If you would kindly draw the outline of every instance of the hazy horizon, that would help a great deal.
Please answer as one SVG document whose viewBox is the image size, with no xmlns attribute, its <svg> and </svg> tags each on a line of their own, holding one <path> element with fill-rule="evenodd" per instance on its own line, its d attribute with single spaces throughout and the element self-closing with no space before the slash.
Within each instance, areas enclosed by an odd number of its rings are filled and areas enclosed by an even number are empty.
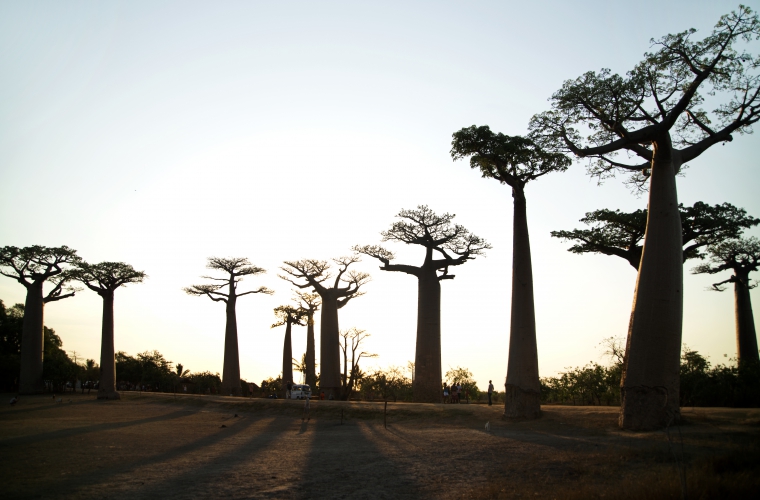
<svg viewBox="0 0 760 500">
<path fill-rule="evenodd" d="M 738 8 L 738 4 L 678 0 L 665 4 L 649 0 L 632 7 L 600 1 L 572 2 L 387 3 L 379 5 L 349 3 L 177 2 L 0 2 L 0 214 L 0 246 L 67 245 L 89 262 L 122 261 L 149 275 L 145 283 L 128 285 L 116 292 L 115 346 L 131 355 L 154 349 L 192 371 L 223 372 L 224 305 L 183 293 L 183 288 L 203 281 L 207 257 L 245 257 L 268 273 L 242 281 L 241 291 L 267 286 L 276 294 L 243 296 L 237 306 L 241 377 L 257 383 L 280 372 L 284 327 L 272 329 L 274 307 L 291 303 L 293 286 L 277 277 L 283 260 L 330 259 L 349 254 L 352 245 L 377 244 L 400 210 L 427 204 L 436 213 L 457 213 L 455 221 L 493 245 L 485 255 L 452 270 L 457 279 L 442 282 L 442 367 L 469 367 L 481 389 L 493 378 L 498 391 L 507 371 L 511 266 L 512 190 L 471 170 L 466 161 L 453 162 L 449 154 L 452 132 L 476 123 L 510 135 L 526 134 L 530 117 L 549 108 L 548 98 L 567 80 L 603 67 L 624 74 L 650 49 L 650 39 L 695 27 L 698 39 L 708 34 L 720 16 Z M 570 244 L 549 236 L 551 230 L 580 228 L 584 213 L 603 208 L 630 211 L 646 207 L 646 196 L 634 196 L 618 177 L 599 186 L 578 161 L 565 173 L 548 175 L 526 187 L 534 276 L 540 376 L 602 360 L 601 339 L 626 335 L 637 272 L 622 258 L 567 253 Z M 366 256 L 354 268 L 372 275 L 361 296 L 340 310 L 341 330 L 356 326 L 371 333 L 365 348 L 381 356 L 362 363 L 362 368 L 401 366 L 414 359 L 417 281 L 412 276 L 379 271 L 379 262 Z M 715 146 L 691 164 L 678 179 L 679 203 L 729 203 L 759 218 L 756 136 L 736 134 L 730 144 Z M 718 364 L 735 357 L 733 292 L 707 292 L 708 286 L 729 276 L 690 275 L 697 261 L 685 262 L 683 343 Z M 65 350 L 100 362 L 101 299 L 86 290 L 45 308 L 45 324 L 59 333 Z M 25 287 L 3 276 L 0 297 L 8 307 L 25 300 Z M 389 242 L 398 262 L 420 265 L 423 250 Z M 299 360 L 306 346 L 306 327 L 293 327 L 293 356 Z M 760 236 L 757 226 L 744 236 Z M 759 1 L 743 2 L 757 11 Z"/>
</svg>

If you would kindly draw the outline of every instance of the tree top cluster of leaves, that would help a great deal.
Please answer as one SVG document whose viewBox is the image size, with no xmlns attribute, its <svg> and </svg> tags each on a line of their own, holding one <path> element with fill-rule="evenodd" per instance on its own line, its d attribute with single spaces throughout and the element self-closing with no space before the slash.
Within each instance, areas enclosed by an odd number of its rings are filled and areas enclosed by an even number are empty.
<svg viewBox="0 0 760 500">
<path fill-rule="evenodd" d="M 652 40 L 653 52 L 644 53 L 644 59 L 624 76 L 614 74 L 608 69 L 587 72 L 574 80 L 569 80 L 551 97 L 551 110 L 534 116 L 530 124 L 530 137 L 545 149 L 590 159 L 589 172 L 601 180 L 621 170 L 632 173 L 631 183 L 642 188 L 649 174 L 649 163 L 653 158 L 653 143 L 659 140 L 665 155 L 669 146 L 680 148 L 672 150 L 677 167 L 692 160 L 716 143 L 731 141 L 733 133 L 750 133 L 753 125 L 760 117 L 760 60 L 739 45 L 760 38 L 760 20 L 749 7 L 740 6 L 738 10 L 721 17 L 711 34 L 697 41 L 693 38 L 697 30 L 692 29 Z M 705 96 L 717 96 L 719 102 L 711 112 L 704 110 Z M 638 158 L 639 163 L 629 163 L 629 158 Z M 616 157 L 622 151 L 626 157 L 621 160 Z"/>
</svg>

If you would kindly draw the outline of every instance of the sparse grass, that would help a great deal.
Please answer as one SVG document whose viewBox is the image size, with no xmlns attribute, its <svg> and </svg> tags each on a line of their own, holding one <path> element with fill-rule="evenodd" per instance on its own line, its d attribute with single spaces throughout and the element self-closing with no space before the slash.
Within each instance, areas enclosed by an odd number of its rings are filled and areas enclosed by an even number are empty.
<svg viewBox="0 0 760 500">
<path fill-rule="evenodd" d="M 545 498 L 569 499 L 604 498 L 639 499 L 682 498 L 682 476 L 685 471 L 686 499 L 755 497 L 760 484 L 760 409 L 686 409 L 684 423 L 668 432 L 631 433 L 617 428 L 617 407 L 545 407 L 540 420 L 503 421 L 501 406 L 388 403 L 388 430 L 383 429 L 384 402 L 311 401 L 311 422 L 301 422 L 303 401 L 297 401 L 125 392 L 121 401 L 95 401 L 93 396 L 74 395 L 72 404 L 56 405 L 47 398 L 29 397 L 14 407 L 0 408 L 0 442 L 6 453 L 0 455 L 0 467 L 6 467 L 9 497 L 65 496 L 66 487 L 76 489 L 79 499 L 112 494 L 112 484 L 120 484 L 116 498 L 138 498 L 144 485 L 152 485 L 149 493 L 170 498 L 191 498 L 194 490 L 175 489 L 186 480 L 212 497 L 225 490 L 228 497 L 303 498 L 297 486 L 284 488 L 280 477 L 307 476 L 319 479 L 310 497 L 334 498 L 334 484 L 349 485 L 362 498 L 461 498 L 466 499 Z M 260 475 L 256 471 L 274 469 L 279 473 Z M 374 490 L 367 486 L 367 477 L 378 484 Z M 491 431 L 483 429 L 488 420 Z"/>
</svg>

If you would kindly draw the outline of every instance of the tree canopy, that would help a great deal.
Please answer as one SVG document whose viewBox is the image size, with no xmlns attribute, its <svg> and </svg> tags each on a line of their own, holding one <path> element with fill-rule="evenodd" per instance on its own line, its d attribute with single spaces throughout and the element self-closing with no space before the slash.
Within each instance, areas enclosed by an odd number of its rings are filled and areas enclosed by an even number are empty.
<svg viewBox="0 0 760 500">
<path fill-rule="evenodd" d="M 331 260 L 338 266 L 338 270 L 332 283 L 332 287 L 325 286 L 325 282 L 334 276 L 330 271 L 331 266 L 327 261 L 310 259 L 294 261 L 285 261 L 284 266 L 280 268 L 287 275 L 278 276 L 301 289 L 312 288 L 321 296 L 329 290 L 335 290 L 340 298 L 336 301 L 339 309 L 353 298 L 363 295 L 359 290 L 361 286 L 365 284 L 371 280 L 370 275 L 366 273 L 347 269 L 353 264 L 361 260 L 357 254 L 333 259 Z M 298 283 L 294 279 L 300 279 L 306 281 Z"/>
<path fill-rule="evenodd" d="M 229 275 L 223 278 L 218 278 L 210 276 L 203 276 L 203 278 L 218 282 L 220 283 L 193 285 L 183 289 L 187 294 L 198 296 L 206 295 L 213 300 L 227 302 L 231 294 L 237 297 L 255 293 L 271 294 L 274 292 L 263 285 L 257 289 L 241 293 L 237 293 L 237 284 L 242 281 L 244 276 L 253 276 L 265 273 L 267 270 L 251 264 L 247 258 L 229 258 L 209 257 L 206 268 L 214 270 L 221 271 Z M 219 291 L 226 287 L 231 287 L 230 293 L 226 293 Z"/>
<path fill-rule="evenodd" d="M 694 40 L 695 28 L 651 41 L 655 51 L 646 53 L 643 60 L 624 76 L 614 74 L 608 69 L 588 72 L 573 80 L 568 80 L 551 98 L 552 110 L 534 116 L 530 123 L 531 137 L 543 147 L 553 151 L 570 153 L 590 159 L 589 172 L 601 180 L 621 170 L 632 174 L 630 181 L 641 188 L 650 174 L 650 165 L 654 152 L 652 142 L 672 131 L 673 156 L 678 166 L 693 160 L 714 144 L 732 141 L 734 133 L 749 133 L 753 124 L 760 118 L 760 80 L 758 74 L 758 59 L 738 45 L 760 37 L 760 23 L 756 14 L 749 7 L 740 6 L 738 11 L 722 16 L 711 34 L 699 40 Z M 713 111 L 704 110 L 703 105 L 713 95 L 721 96 Z M 630 158 L 638 158 L 640 163 L 630 163 Z"/>
<path fill-rule="evenodd" d="M 275 308 L 274 311 L 277 321 L 270 328 L 276 328 L 288 324 L 293 324 L 303 326 L 302 320 L 306 315 L 307 311 L 299 307 L 295 307 L 288 305 L 282 305 Z"/>
<path fill-rule="evenodd" d="M 0 248 L 0 274 L 10 278 L 14 279 L 28 288 L 33 284 L 48 281 L 53 284 L 53 289 L 42 298 L 45 303 L 59 300 L 73 296 L 78 289 L 70 285 L 72 277 L 66 269 L 72 265 L 76 265 L 81 262 L 81 258 L 76 255 L 76 251 L 66 246 L 56 247 L 48 247 L 36 245 L 22 248 L 7 246 Z"/>
<path fill-rule="evenodd" d="M 570 230 L 552 231 L 551 236 L 576 243 L 567 250 L 576 254 L 597 253 L 622 257 L 637 270 L 641 261 L 642 243 L 645 235 L 647 216 L 647 209 L 642 209 L 628 213 L 617 210 L 602 209 L 587 213 L 580 221 L 592 228 Z M 691 207 L 678 206 L 681 217 L 683 240 L 683 260 L 705 258 L 704 247 L 740 236 L 743 231 L 760 223 L 760 219 L 747 215 L 745 210 L 726 203 L 712 206 L 702 202 L 697 202 Z"/>
<path fill-rule="evenodd" d="M 708 262 L 693 268 L 693 274 L 715 274 L 725 271 L 732 270 L 736 273 L 728 279 L 712 285 L 714 290 L 721 291 L 725 289 L 722 285 L 726 283 L 732 283 L 739 279 L 745 279 L 744 285 L 750 289 L 756 287 L 758 283 L 750 283 L 747 277 L 750 272 L 756 272 L 760 263 L 760 240 L 754 237 L 725 241 L 708 247 Z"/>
<path fill-rule="evenodd" d="M 527 183 L 551 172 L 564 171 L 571 165 L 570 158 L 561 153 L 545 151 L 529 138 L 518 136 L 510 136 L 500 133 L 493 133 L 488 126 L 472 126 L 453 133 L 451 156 L 455 160 L 469 157 L 471 168 L 480 170 L 483 177 L 495 179 L 502 183 L 521 190 Z"/>
<path fill-rule="evenodd" d="M 449 267 L 461 265 L 479 255 L 483 255 L 485 250 L 492 248 L 485 240 L 475 235 L 460 225 L 451 223 L 456 215 L 447 213 L 438 215 L 425 205 L 419 205 L 417 209 L 400 211 L 396 217 L 402 220 L 394 222 L 388 230 L 381 232 L 382 241 L 395 241 L 423 246 L 428 252 L 425 265 L 440 271 L 439 280 L 455 278 L 449 273 Z M 354 246 L 355 251 L 376 258 L 383 263 L 381 270 L 403 272 L 417 276 L 422 272 L 421 268 L 408 265 L 390 264 L 395 257 L 392 252 L 379 245 Z M 436 260 L 433 255 L 441 257 Z"/>
<path fill-rule="evenodd" d="M 96 264 L 90 264 L 82 261 L 77 263 L 77 268 L 71 271 L 71 276 L 75 279 L 82 282 L 93 291 L 101 295 L 113 292 L 120 287 L 130 283 L 141 283 L 148 277 L 144 272 L 135 270 L 131 265 L 121 262 L 103 262 Z"/>
</svg>

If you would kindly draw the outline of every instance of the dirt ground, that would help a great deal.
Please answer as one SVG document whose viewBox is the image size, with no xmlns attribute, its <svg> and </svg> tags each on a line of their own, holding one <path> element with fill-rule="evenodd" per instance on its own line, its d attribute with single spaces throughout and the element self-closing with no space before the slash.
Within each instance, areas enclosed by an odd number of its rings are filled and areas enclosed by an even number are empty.
<svg viewBox="0 0 760 500">
<path fill-rule="evenodd" d="M 50 396 L 23 396 L 15 406 L 8 405 L 11 395 L 4 395 L 0 409 L 0 466 L 3 498 L 469 498 L 683 498 L 756 498 L 760 487 L 760 409 L 683 409 L 683 423 L 666 431 L 635 434 L 617 429 L 617 408 L 546 406 L 539 421 L 503 421 L 500 406 L 388 403 L 386 429 L 382 403 L 313 401 L 311 419 L 302 423 L 302 402 L 206 396 L 124 393 L 121 401 L 96 401 L 93 395 L 65 394 L 60 405 Z"/>
</svg>

